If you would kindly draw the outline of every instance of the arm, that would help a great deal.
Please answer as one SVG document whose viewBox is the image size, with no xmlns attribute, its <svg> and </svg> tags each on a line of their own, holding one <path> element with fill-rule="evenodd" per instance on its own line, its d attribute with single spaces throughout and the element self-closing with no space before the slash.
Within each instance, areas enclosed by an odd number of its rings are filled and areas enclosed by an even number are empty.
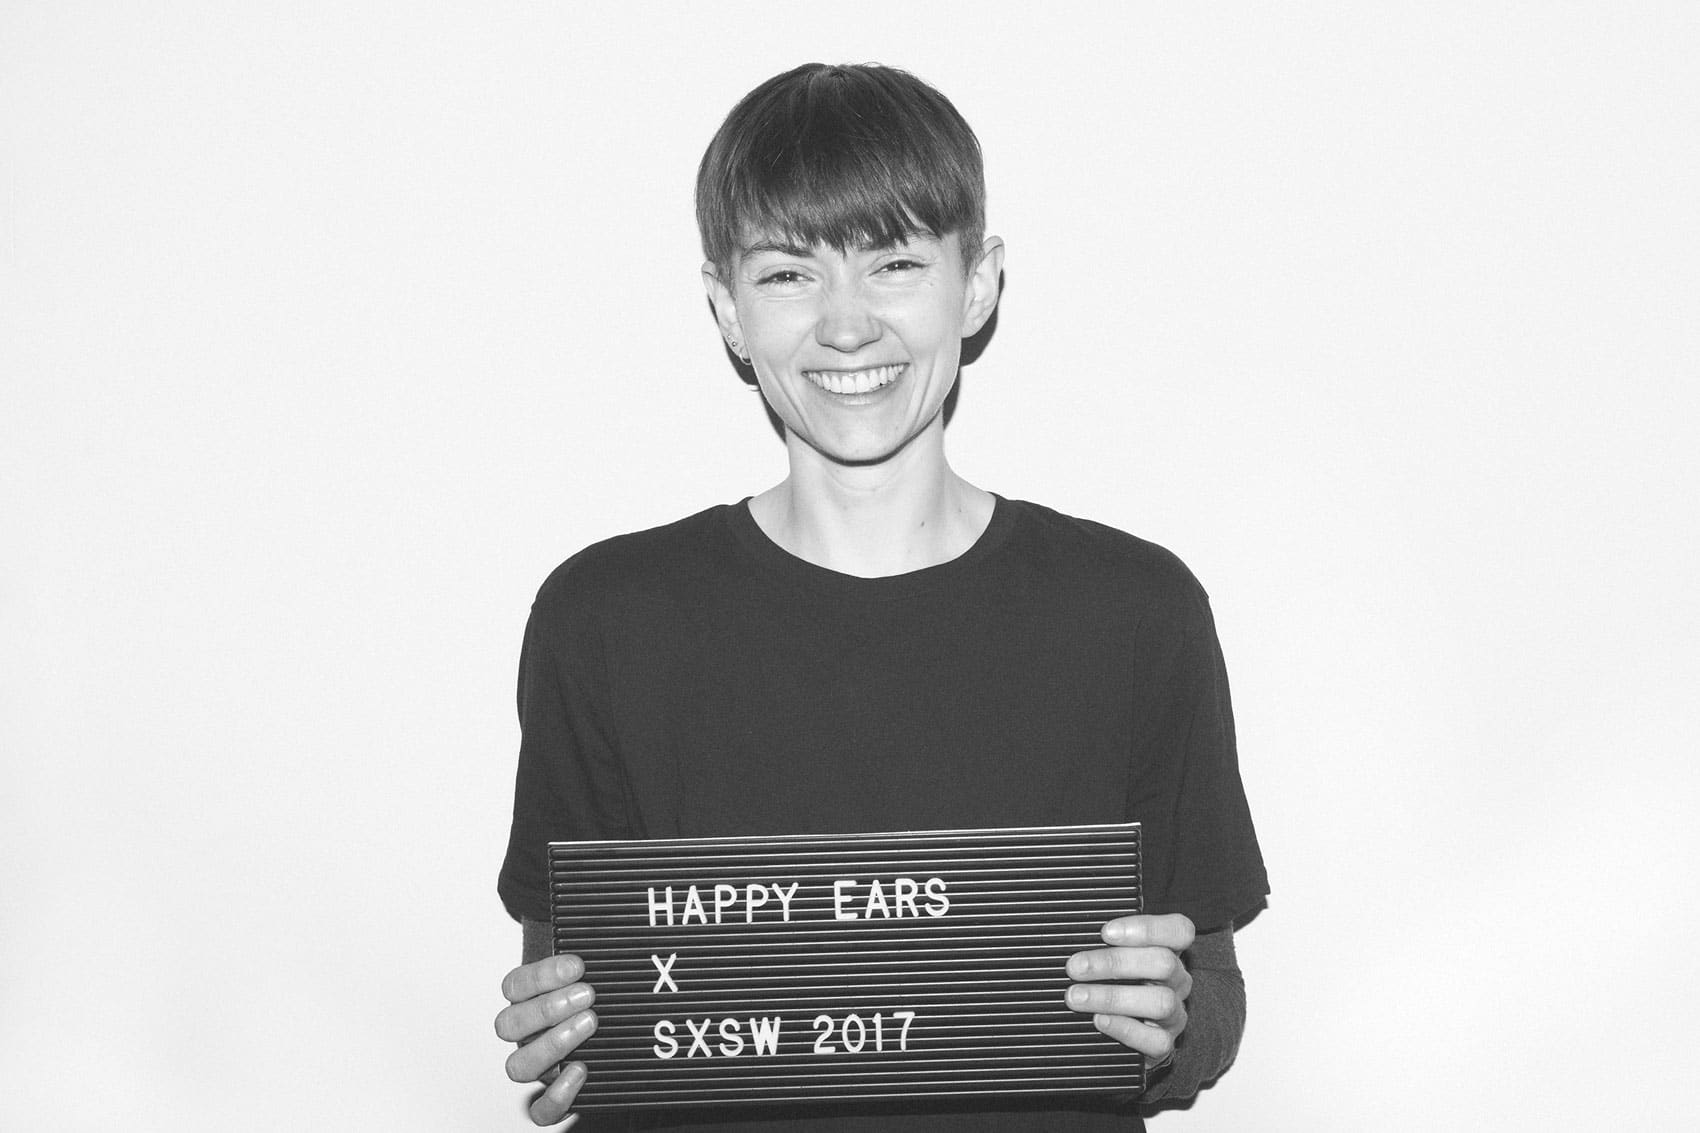
<svg viewBox="0 0 1700 1133">
<path fill-rule="evenodd" d="M 1145 680 L 1135 684 L 1137 718 L 1143 722 L 1134 752 L 1136 770 L 1126 812 L 1144 817 L 1146 908 L 1167 915 L 1123 917 L 1105 927 L 1105 948 L 1081 954 L 1082 968 L 1070 972 L 1089 989 L 1081 1009 L 1095 1013 L 1100 1029 L 1148 1056 L 1146 1102 L 1189 1099 L 1233 1062 L 1245 1021 L 1244 987 L 1234 954 L 1232 923 L 1260 905 L 1268 886 L 1240 776 L 1227 676 L 1206 595 L 1193 583 L 1188 601 L 1175 603 L 1173 620 L 1156 626 Z M 1095 982 L 1116 980 L 1140 981 L 1131 986 Z"/>
<path fill-rule="evenodd" d="M 587 1072 L 582 1062 L 560 1066 L 597 1028 L 593 989 L 583 981 L 583 965 L 577 956 L 552 954 L 546 848 L 549 842 L 575 836 L 617 837 L 627 833 L 618 760 L 596 706 L 605 702 L 596 668 L 581 655 L 596 653 L 595 632 L 574 621 L 554 583 L 565 567 L 541 590 L 527 625 L 517 692 L 522 737 L 510 841 L 499 884 L 504 904 L 524 928 L 523 962 L 503 979 L 502 991 L 507 1004 L 496 1017 L 497 1036 L 518 1046 L 507 1057 L 506 1072 L 514 1082 L 546 1084 L 529 1105 L 531 1120 L 540 1126 L 575 1120 L 568 1112 Z"/>
<path fill-rule="evenodd" d="M 1070 987 L 1068 1001 L 1073 1010 L 1093 1013 L 1097 1029 L 1147 1056 L 1149 1072 L 1144 1102 L 1190 1097 L 1232 1063 L 1244 1022 L 1244 985 L 1235 959 L 1231 928 L 1195 935 L 1190 921 L 1182 915 L 1123 917 L 1105 927 L 1104 938 L 1109 947 L 1076 954 L 1069 962 L 1069 974 L 1079 982 Z"/>
<path fill-rule="evenodd" d="M 1188 1098 L 1225 1071 L 1234 1060 L 1244 1026 L 1246 1006 L 1243 978 L 1236 959 L 1232 928 L 1199 934 L 1181 957 L 1192 977 L 1191 995 L 1186 999 L 1187 1027 L 1176 1039 L 1172 1061 L 1154 1073 L 1141 1101 L 1148 1103 L 1162 1100 Z"/>
</svg>

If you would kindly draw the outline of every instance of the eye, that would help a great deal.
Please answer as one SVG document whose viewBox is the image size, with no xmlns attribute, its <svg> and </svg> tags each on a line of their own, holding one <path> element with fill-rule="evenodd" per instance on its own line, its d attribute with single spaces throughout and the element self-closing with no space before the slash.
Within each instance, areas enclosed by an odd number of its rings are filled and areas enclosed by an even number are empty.
<svg viewBox="0 0 1700 1133">
<path fill-rule="evenodd" d="M 894 274 L 918 270 L 925 266 L 921 261 L 907 258 L 899 258 L 881 265 L 879 272 Z"/>
<path fill-rule="evenodd" d="M 757 284 L 763 286 L 785 286 L 802 282 L 804 277 L 800 272 L 789 268 L 776 270 L 758 277 Z"/>
</svg>

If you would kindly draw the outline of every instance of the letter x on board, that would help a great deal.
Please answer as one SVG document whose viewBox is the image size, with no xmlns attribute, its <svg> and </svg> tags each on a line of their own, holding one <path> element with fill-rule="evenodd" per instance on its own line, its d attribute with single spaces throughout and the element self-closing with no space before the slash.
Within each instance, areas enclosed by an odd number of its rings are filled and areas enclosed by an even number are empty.
<svg viewBox="0 0 1700 1133">
<path fill-rule="evenodd" d="M 651 959 L 659 974 L 657 979 L 652 989 L 652 994 L 661 992 L 664 988 L 673 992 L 679 992 L 678 986 L 671 976 L 670 971 L 677 958 L 677 953 L 669 955 L 664 963 L 658 955 L 652 954 Z"/>
</svg>

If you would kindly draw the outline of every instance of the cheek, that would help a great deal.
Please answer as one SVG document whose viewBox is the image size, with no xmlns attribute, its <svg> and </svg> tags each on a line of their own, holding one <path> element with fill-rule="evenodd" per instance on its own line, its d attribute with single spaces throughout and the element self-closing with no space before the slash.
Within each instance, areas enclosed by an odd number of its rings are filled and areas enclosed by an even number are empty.
<svg viewBox="0 0 1700 1133">
<path fill-rule="evenodd" d="M 814 322 L 813 315 L 805 303 L 768 305 L 757 304 L 742 313 L 740 320 L 747 341 L 770 353 L 787 354 L 811 332 Z"/>
<path fill-rule="evenodd" d="M 937 354 L 946 353 L 958 346 L 964 334 L 965 314 L 957 303 L 939 303 L 922 312 L 911 312 L 911 316 L 903 324 L 909 338 L 917 348 L 923 348 Z"/>
</svg>

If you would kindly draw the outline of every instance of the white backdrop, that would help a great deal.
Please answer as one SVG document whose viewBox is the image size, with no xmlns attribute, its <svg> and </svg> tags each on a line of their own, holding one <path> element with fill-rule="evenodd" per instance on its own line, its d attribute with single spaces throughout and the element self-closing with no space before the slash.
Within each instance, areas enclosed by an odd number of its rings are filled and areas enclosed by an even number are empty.
<svg viewBox="0 0 1700 1133">
<path fill-rule="evenodd" d="M 966 376 L 949 446 L 970 480 L 1133 530 L 1180 553 L 1212 592 L 1235 686 L 1243 764 L 1276 894 L 1240 939 L 1253 1013 L 1239 1065 L 1191 1110 L 1159 1117 L 1159 1130 L 1685 1129 L 1694 1069 L 1697 759 L 1696 382 L 1700 375 L 1700 9 L 1691 4 L 920 5 L 395 3 L 0 5 L 0 747 L 0 1126 L 8 1130 L 446 1130 L 526 1128 L 489 1022 L 520 941 L 493 894 L 511 795 L 516 650 L 531 595 L 550 567 L 585 543 L 756 491 L 783 475 L 783 448 L 725 360 L 699 290 L 690 190 L 697 156 L 734 99 L 766 76 L 812 58 L 904 65 L 949 93 L 988 151 L 992 229 L 1008 241 L 1007 288 L 994 340 Z"/>
</svg>

